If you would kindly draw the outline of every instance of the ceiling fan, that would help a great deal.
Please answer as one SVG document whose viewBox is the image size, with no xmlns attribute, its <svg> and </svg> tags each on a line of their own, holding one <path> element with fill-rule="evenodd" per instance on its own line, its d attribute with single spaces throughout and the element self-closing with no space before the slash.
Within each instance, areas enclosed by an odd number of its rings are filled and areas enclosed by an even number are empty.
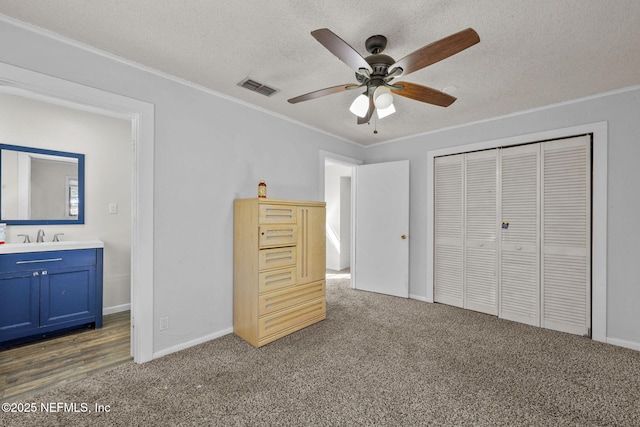
<svg viewBox="0 0 640 427">
<path fill-rule="evenodd" d="M 356 98 L 349 109 L 358 117 L 357 124 L 368 123 L 375 109 L 380 119 L 395 112 L 392 93 L 419 101 L 444 107 L 451 105 L 457 98 L 438 90 L 410 82 L 391 82 L 397 77 L 406 75 L 442 60 L 478 43 L 480 39 L 476 31 L 471 28 L 466 29 L 425 46 L 397 61 L 383 53 L 387 43 L 386 37 L 382 35 L 375 35 L 368 38 L 365 43 L 366 50 L 371 54 L 365 58 L 343 40 L 327 28 L 311 31 L 312 36 L 332 53 L 354 70 L 357 84 L 344 84 L 314 91 L 288 100 L 292 104 L 313 99 L 327 95 L 365 87 L 364 93 Z"/>
</svg>

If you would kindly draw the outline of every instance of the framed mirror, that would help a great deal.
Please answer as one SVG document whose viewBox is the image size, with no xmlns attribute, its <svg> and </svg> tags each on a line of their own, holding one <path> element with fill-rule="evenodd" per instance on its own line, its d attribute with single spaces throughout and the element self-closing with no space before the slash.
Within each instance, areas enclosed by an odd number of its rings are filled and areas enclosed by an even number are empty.
<svg viewBox="0 0 640 427">
<path fill-rule="evenodd" d="M 66 152 L 0 144 L 0 221 L 12 225 L 78 224 L 84 224 L 84 155 Z"/>
</svg>

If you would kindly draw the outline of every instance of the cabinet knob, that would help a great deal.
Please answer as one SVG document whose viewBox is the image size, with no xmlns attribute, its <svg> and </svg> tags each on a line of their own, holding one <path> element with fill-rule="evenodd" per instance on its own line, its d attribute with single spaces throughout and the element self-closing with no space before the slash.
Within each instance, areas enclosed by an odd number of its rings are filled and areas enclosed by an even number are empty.
<svg viewBox="0 0 640 427">
<path fill-rule="evenodd" d="M 402 234 L 401 236 L 401 240 L 402 238 L 403 240 L 407 238 L 407 235 L 406 234 Z"/>
<path fill-rule="evenodd" d="M 42 274 L 43 276 L 48 274 L 47 271 L 43 271 Z"/>
<path fill-rule="evenodd" d="M 33 272 L 33 276 L 37 276 L 40 274 L 37 272 Z"/>
</svg>

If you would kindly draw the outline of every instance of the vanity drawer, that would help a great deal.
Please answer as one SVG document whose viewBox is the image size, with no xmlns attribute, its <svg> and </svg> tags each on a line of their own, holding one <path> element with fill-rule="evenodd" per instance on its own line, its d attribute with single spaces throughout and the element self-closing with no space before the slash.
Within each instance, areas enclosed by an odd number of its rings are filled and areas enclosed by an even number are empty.
<svg viewBox="0 0 640 427">
<path fill-rule="evenodd" d="M 96 249 L 83 249 L 81 250 L 57 251 L 48 251 L 8 254 L 4 254 L 0 255 L 0 270 L 1 272 L 43 270 L 73 266 L 96 265 Z"/>
<path fill-rule="evenodd" d="M 260 294 L 258 309 L 259 317 L 273 312 L 291 307 L 312 300 L 325 297 L 325 281 L 320 281 L 300 286 L 296 286 L 292 288 L 264 294 Z"/>
<path fill-rule="evenodd" d="M 295 224 L 291 225 L 261 225 L 259 228 L 259 246 L 262 248 L 266 247 L 287 246 L 295 245 L 297 242 L 297 227 Z"/>
<path fill-rule="evenodd" d="M 259 318 L 258 333 L 260 346 L 279 337 L 303 328 L 326 318 L 326 302 L 324 298 L 301 304 L 291 308 L 271 314 Z"/>
<path fill-rule="evenodd" d="M 295 246 L 290 246 L 288 247 L 282 247 L 263 249 L 259 251 L 259 270 L 264 270 L 285 267 L 287 266 L 296 265 L 297 250 Z"/>
<path fill-rule="evenodd" d="M 295 285 L 296 281 L 296 266 L 285 268 L 259 273 L 259 278 L 258 289 L 259 293 L 268 292 Z"/>
<path fill-rule="evenodd" d="M 259 224 L 282 224 L 286 223 L 291 224 L 291 223 L 295 224 L 297 220 L 297 207 L 295 206 L 276 205 L 266 204 L 259 204 Z"/>
</svg>

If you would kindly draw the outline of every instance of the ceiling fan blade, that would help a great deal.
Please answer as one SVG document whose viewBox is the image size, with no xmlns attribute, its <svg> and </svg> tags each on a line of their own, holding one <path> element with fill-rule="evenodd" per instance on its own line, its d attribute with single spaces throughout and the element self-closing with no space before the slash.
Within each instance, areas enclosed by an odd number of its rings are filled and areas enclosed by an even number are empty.
<svg viewBox="0 0 640 427">
<path fill-rule="evenodd" d="M 311 35 L 327 49 L 356 72 L 357 72 L 362 68 L 371 72 L 373 71 L 371 67 L 367 62 L 359 53 L 343 40 L 327 28 L 323 28 L 311 32 Z"/>
<path fill-rule="evenodd" d="M 412 99 L 419 101 L 444 107 L 447 107 L 453 103 L 457 98 L 435 89 L 413 83 L 405 82 L 398 82 L 391 86 L 390 87 L 393 93 Z M 399 90 L 395 86 L 399 85 L 403 87 Z"/>
<path fill-rule="evenodd" d="M 402 75 L 406 75 L 454 55 L 471 46 L 478 43 L 481 40 L 475 30 L 469 28 L 459 32 L 425 46 L 415 51 L 401 59 L 389 67 L 389 71 L 399 66 L 403 71 Z"/>
<path fill-rule="evenodd" d="M 321 89 L 296 97 L 289 99 L 288 102 L 294 104 L 300 102 L 309 100 L 336 93 L 342 92 L 346 90 L 359 87 L 359 85 L 351 84 L 342 85 Z"/>
<path fill-rule="evenodd" d="M 357 124 L 364 124 L 369 122 L 372 116 L 375 109 L 373 97 L 369 96 L 369 108 L 365 117 L 357 117 Z"/>
</svg>

